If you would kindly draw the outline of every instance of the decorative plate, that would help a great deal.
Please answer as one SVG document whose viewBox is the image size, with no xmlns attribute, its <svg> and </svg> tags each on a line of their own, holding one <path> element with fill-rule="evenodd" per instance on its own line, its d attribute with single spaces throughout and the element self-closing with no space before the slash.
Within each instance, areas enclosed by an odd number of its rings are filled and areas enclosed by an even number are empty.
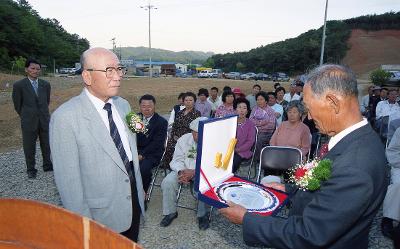
<svg viewBox="0 0 400 249">
<path fill-rule="evenodd" d="M 220 200 L 225 203 L 228 201 L 241 205 L 251 212 L 271 212 L 275 210 L 280 204 L 279 200 L 276 195 L 268 190 L 261 187 L 255 184 L 246 182 L 226 182 L 216 187 L 216 193 Z"/>
</svg>

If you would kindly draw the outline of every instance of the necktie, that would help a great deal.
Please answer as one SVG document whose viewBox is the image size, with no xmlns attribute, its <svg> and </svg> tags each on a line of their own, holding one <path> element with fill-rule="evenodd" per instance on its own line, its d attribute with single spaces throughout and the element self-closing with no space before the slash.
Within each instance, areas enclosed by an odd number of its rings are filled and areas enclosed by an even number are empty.
<svg viewBox="0 0 400 249">
<path fill-rule="evenodd" d="M 38 94 L 38 84 L 37 80 L 33 80 L 35 81 L 32 81 L 32 83 L 34 90 L 37 96 Z"/>
<path fill-rule="evenodd" d="M 131 181 L 132 183 L 135 179 L 133 173 L 132 167 L 127 155 L 126 155 L 121 138 L 115 123 L 112 116 L 111 104 L 107 102 L 103 108 L 106 112 L 107 110 L 110 129 L 110 134 L 118 151 L 126 169 L 128 174 Z"/>
</svg>

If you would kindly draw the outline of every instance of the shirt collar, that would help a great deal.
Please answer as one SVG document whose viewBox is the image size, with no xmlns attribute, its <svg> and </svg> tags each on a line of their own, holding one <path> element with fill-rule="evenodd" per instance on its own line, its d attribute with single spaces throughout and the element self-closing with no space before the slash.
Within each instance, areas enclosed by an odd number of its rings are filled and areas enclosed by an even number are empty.
<svg viewBox="0 0 400 249">
<path fill-rule="evenodd" d="M 84 88 L 84 90 L 86 94 L 95 107 L 98 112 L 104 111 L 103 107 L 104 109 L 105 102 L 101 100 L 89 92 L 87 88 Z M 111 106 L 113 105 L 113 101 L 111 97 L 110 99 L 106 102 L 111 104 Z"/>
<path fill-rule="evenodd" d="M 38 78 L 34 79 L 32 79 L 28 77 L 27 77 L 31 83 L 32 84 L 34 83 L 32 82 L 37 82 L 37 84 L 39 79 Z"/>
<path fill-rule="evenodd" d="M 366 118 L 363 118 L 363 120 L 345 129 L 334 136 L 332 137 L 331 138 L 328 144 L 328 150 L 330 150 L 346 136 L 352 132 L 368 124 L 368 122 Z"/>
</svg>

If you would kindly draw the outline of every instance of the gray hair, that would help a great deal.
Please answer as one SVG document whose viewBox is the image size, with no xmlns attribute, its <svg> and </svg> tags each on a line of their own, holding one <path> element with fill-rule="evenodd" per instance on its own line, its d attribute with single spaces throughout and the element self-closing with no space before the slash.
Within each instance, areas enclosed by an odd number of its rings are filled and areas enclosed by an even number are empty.
<svg viewBox="0 0 400 249">
<path fill-rule="evenodd" d="M 287 107 L 287 113 L 290 109 L 294 108 L 298 108 L 297 109 L 300 114 L 300 116 L 304 114 L 305 110 L 304 106 L 301 101 L 297 100 L 293 100 L 290 102 L 289 103 Z"/>
<path fill-rule="evenodd" d="M 312 92 L 316 95 L 319 96 L 328 90 L 334 91 L 344 96 L 358 96 L 357 80 L 355 75 L 350 68 L 342 65 L 330 64 L 325 64 L 314 69 L 309 73 L 307 79 L 307 83 L 311 85 Z"/>
</svg>

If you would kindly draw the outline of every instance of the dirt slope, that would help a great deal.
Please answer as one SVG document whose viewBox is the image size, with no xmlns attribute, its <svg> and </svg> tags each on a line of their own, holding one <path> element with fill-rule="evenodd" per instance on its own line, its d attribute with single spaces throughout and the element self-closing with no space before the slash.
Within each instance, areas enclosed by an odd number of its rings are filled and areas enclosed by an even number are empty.
<svg viewBox="0 0 400 249">
<path fill-rule="evenodd" d="M 369 72 L 379 67 L 383 64 L 400 64 L 400 30 L 391 30 L 367 31 L 357 29 L 353 30 L 348 42 L 350 47 L 342 63 L 348 65 L 356 72 L 359 78 L 368 79 Z"/>
</svg>

